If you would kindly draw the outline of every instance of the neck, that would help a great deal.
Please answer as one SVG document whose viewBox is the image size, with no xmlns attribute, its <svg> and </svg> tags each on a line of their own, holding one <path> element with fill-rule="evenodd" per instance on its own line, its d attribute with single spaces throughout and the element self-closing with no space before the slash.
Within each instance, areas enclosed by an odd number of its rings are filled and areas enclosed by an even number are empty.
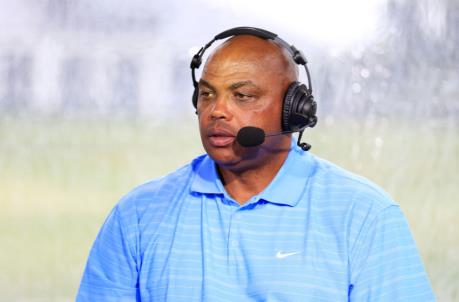
<svg viewBox="0 0 459 302">
<path fill-rule="evenodd" d="M 225 188 L 229 195 L 240 204 L 243 205 L 254 196 L 263 191 L 271 182 L 275 177 L 288 156 L 289 150 L 287 149 L 268 158 L 261 165 L 240 170 L 234 170 L 219 166 L 218 169 Z"/>
</svg>

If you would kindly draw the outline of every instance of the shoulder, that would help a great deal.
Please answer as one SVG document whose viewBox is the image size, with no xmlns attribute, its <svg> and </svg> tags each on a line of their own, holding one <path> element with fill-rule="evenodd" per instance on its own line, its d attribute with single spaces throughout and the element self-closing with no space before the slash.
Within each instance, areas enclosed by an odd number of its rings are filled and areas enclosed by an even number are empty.
<svg viewBox="0 0 459 302">
<path fill-rule="evenodd" d="M 343 236 L 347 238 L 348 244 L 354 242 L 362 230 L 367 229 L 385 212 L 390 209 L 399 207 L 390 195 L 377 185 L 364 177 L 355 174 L 316 156 L 309 154 L 310 158 L 309 161 L 312 170 L 310 176 L 307 189 L 311 205 L 311 209 L 317 217 L 319 217 L 328 224 L 343 230 Z"/>
<path fill-rule="evenodd" d="M 379 186 L 366 178 L 346 170 L 339 166 L 317 156 L 311 154 L 314 169 L 311 176 L 311 184 L 318 189 L 327 192 L 327 196 L 336 201 L 347 203 L 360 207 L 371 207 L 378 210 L 382 210 L 386 208 L 397 204 L 388 193 Z"/>
<path fill-rule="evenodd" d="M 120 214 L 120 215 L 130 217 L 132 220 L 132 216 L 141 217 L 144 212 L 151 208 L 155 208 L 158 209 L 168 207 L 182 195 L 189 190 L 189 186 L 191 181 L 194 176 L 196 168 L 205 157 L 205 155 L 201 155 L 185 165 L 172 172 L 144 183 L 136 187 L 123 196 L 117 204 L 116 207 Z"/>
</svg>

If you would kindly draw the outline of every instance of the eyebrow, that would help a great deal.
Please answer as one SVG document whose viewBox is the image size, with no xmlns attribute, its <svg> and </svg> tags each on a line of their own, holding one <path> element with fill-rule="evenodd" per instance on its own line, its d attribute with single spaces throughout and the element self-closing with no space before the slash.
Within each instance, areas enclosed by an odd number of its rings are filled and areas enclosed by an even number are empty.
<svg viewBox="0 0 459 302">
<path fill-rule="evenodd" d="M 208 82 L 202 79 L 200 79 L 198 85 L 200 85 L 205 86 L 213 90 L 215 90 L 215 88 Z"/>
<path fill-rule="evenodd" d="M 230 89 L 233 90 L 239 88 L 243 86 L 248 86 L 246 85 L 257 87 L 252 81 L 248 80 L 247 81 L 243 81 L 234 83 L 229 86 Z"/>
<path fill-rule="evenodd" d="M 254 84 L 251 80 L 246 80 L 248 81 L 242 81 L 231 84 L 229 87 L 230 90 L 234 90 L 241 87 L 246 86 L 252 86 L 258 88 L 258 86 Z M 205 80 L 204 79 L 200 79 L 198 83 L 198 85 L 206 86 L 208 88 L 215 90 L 215 87 Z"/>
</svg>

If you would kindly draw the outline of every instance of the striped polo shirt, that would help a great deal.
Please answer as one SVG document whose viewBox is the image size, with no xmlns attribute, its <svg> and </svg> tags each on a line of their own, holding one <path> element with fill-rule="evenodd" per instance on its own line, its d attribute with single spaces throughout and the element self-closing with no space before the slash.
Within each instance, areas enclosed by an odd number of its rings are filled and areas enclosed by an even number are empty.
<svg viewBox="0 0 459 302">
<path fill-rule="evenodd" d="M 398 205 L 383 191 L 368 181 L 298 148 L 293 144 L 288 157 L 274 179 L 263 191 L 241 206 L 227 194 L 218 175 L 214 161 L 207 155 L 201 156 L 175 172 L 140 186 L 129 193 L 115 206 L 102 227 L 91 250 L 77 297 L 77 302 L 94 301 L 291 301 L 391 301 L 435 301 L 434 296 L 407 223 Z"/>
</svg>

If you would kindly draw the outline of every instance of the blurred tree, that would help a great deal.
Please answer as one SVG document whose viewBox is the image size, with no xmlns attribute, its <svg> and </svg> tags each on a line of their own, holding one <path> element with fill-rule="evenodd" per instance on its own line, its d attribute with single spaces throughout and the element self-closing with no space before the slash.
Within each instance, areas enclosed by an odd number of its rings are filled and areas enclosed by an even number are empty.
<svg viewBox="0 0 459 302">
<path fill-rule="evenodd" d="M 112 88 L 111 113 L 125 113 L 131 115 L 138 114 L 138 108 L 139 72 L 135 60 L 129 58 L 125 58 L 117 62 L 113 76 Z"/>
<path fill-rule="evenodd" d="M 31 98 L 32 98 L 30 86 L 31 82 L 32 58 L 30 55 L 26 54 L 11 53 L 1 58 L 0 64 L 2 65 L 0 79 L 1 83 L 3 83 L 3 92 L 0 96 L 0 109 L 3 111 L 14 114 L 27 111 L 31 103 Z"/>
<path fill-rule="evenodd" d="M 90 77 L 91 75 L 89 63 L 84 58 L 78 57 L 70 57 L 65 59 L 61 66 L 60 83 L 62 109 L 67 112 L 96 112 L 95 103 L 90 94 Z"/>
<path fill-rule="evenodd" d="M 451 0 L 424 0 L 420 1 L 398 0 L 388 0 L 382 17 L 380 33 L 375 42 L 362 49 L 354 49 L 344 55 L 345 63 L 337 68 L 344 69 L 349 75 L 346 86 L 349 92 L 339 94 L 345 111 L 349 111 L 355 116 L 368 117 L 373 115 L 392 116 L 402 115 L 406 118 L 424 120 L 428 118 L 450 118 L 456 121 L 459 116 L 459 74 L 457 67 L 459 63 L 457 51 L 459 44 L 459 1 Z"/>
</svg>

